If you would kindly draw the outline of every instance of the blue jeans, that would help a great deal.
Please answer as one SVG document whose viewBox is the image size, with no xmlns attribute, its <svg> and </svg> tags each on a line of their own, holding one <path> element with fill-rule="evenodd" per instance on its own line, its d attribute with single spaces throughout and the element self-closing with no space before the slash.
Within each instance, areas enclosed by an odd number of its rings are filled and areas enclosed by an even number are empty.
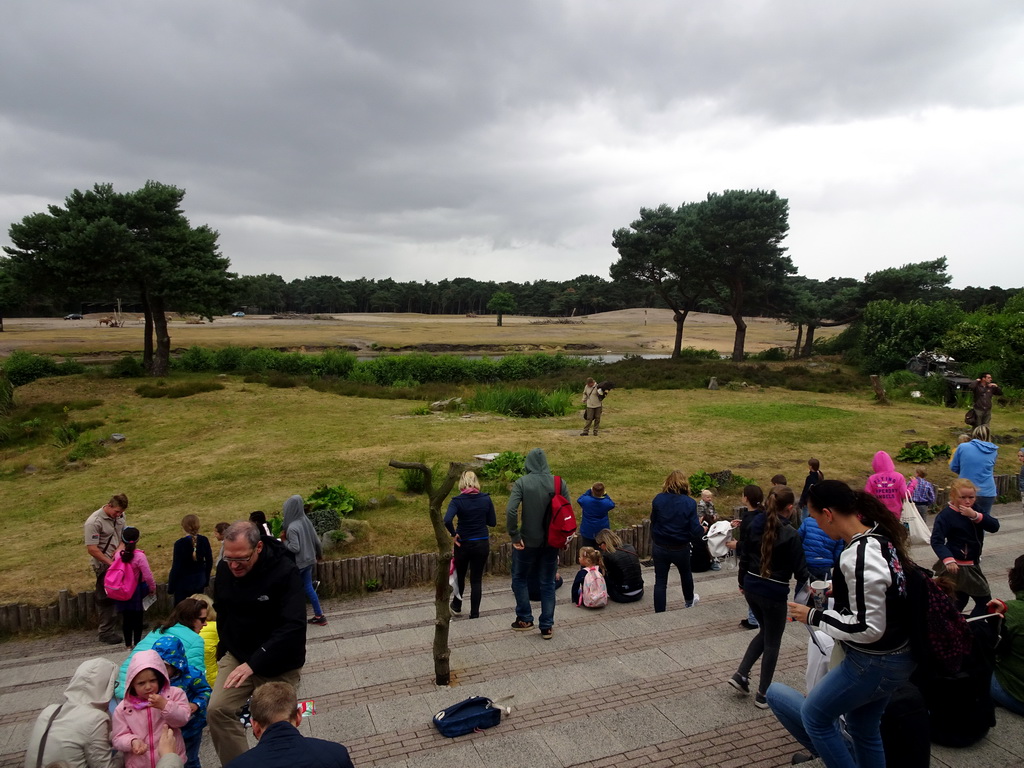
<svg viewBox="0 0 1024 768">
<path fill-rule="evenodd" d="M 313 588 L 312 579 L 313 565 L 300 569 L 300 575 L 303 581 L 305 592 L 313 607 L 314 615 L 318 617 L 323 615 L 320 603 L 315 589 Z"/>
<path fill-rule="evenodd" d="M 690 564 L 690 547 L 686 546 L 680 549 L 668 549 L 652 543 L 652 557 L 654 561 L 655 577 L 655 583 L 653 596 L 655 612 L 664 612 L 666 608 L 666 597 L 668 576 L 671 566 L 675 566 L 680 574 L 684 598 L 687 605 L 692 604 L 694 597 L 694 584 Z"/>
<path fill-rule="evenodd" d="M 773 682 L 766 694 L 770 708 L 791 735 L 813 754 L 821 757 L 828 768 L 885 768 L 885 758 L 880 731 L 881 717 L 892 693 L 907 682 L 916 665 L 908 651 L 882 656 L 867 654 L 846 646 L 846 658 L 837 668 L 830 671 L 806 698 L 788 686 Z M 853 744 L 848 743 L 840 732 L 838 720 L 841 714 L 846 714 L 846 726 Z"/>
<path fill-rule="evenodd" d="M 1019 701 L 1007 692 L 1001 685 L 993 673 L 991 681 L 990 694 L 995 704 L 1024 717 L 1024 702 Z"/>
<path fill-rule="evenodd" d="M 516 601 L 516 619 L 524 622 L 533 623 L 533 616 L 529 590 L 529 578 L 531 571 L 536 565 L 541 606 L 539 621 L 539 630 L 549 629 L 553 626 L 555 606 L 555 578 L 558 568 L 559 550 L 549 546 L 543 545 L 539 547 L 526 547 L 521 550 L 513 549 L 512 564 L 512 588 Z"/>
<path fill-rule="evenodd" d="M 184 764 L 184 768 L 201 768 L 199 755 L 202 739 L 203 730 L 184 739 L 186 754 L 186 760 Z"/>
</svg>

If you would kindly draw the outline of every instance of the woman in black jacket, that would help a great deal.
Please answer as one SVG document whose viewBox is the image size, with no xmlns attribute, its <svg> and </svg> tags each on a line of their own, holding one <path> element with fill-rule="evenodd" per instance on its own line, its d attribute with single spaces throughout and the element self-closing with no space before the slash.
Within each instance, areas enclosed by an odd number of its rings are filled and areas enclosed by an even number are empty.
<svg viewBox="0 0 1024 768">
<path fill-rule="evenodd" d="M 168 579 L 167 590 L 173 594 L 175 605 L 195 593 L 203 592 L 209 584 L 213 563 L 212 549 L 208 538 L 199 534 L 200 524 L 198 516 L 189 513 L 180 522 L 185 535 L 176 541 L 173 547 L 172 564 Z"/>
<path fill-rule="evenodd" d="M 728 682 L 744 695 L 749 693 L 749 677 L 753 664 L 761 657 L 761 673 L 754 704 L 759 708 L 769 708 L 765 693 L 772 681 L 787 620 L 787 601 L 792 576 L 797 579 L 797 589 L 809 579 L 801 539 L 789 521 L 795 502 L 793 490 L 786 486 L 774 486 L 769 493 L 764 511 L 753 517 L 747 530 L 748 536 L 741 551 L 740 567 L 744 574 L 744 596 L 758 623 L 758 634 L 751 640 L 736 672 Z"/>
<path fill-rule="evenodd" d="M 466 571 L 470 571 L 471 602 L 469 618 L 478 618 L 482 592 L 482 578 L 489 554 L 489 527 L 496 527 L 496 513 L 489 494 L 481 492 L 478 478 L 473 471 L 464 471 L 460 478 L 459 487 L 461 493 L 451 499 L 444 520 L 445 527 L 454 538 L 454 557 L 460 597 L 464 592 Z M 453 613 L 461 613 L 462 598 L 453 598 L 451 608 Z M 453 521 L 458 516 L 458 527 L 453 527 Z"/>
<path fill-rule="evenodd" d="M 607 590 L 610 599 L 616 602 L 625 603 L 639 601 L 644 595 L 644 584 L 639 557 L 632 545 L 624 543 L 611 529 L 603 529 L 596 534 L 596 541 L 601 552 L 606 573 Z"/>
</svg>

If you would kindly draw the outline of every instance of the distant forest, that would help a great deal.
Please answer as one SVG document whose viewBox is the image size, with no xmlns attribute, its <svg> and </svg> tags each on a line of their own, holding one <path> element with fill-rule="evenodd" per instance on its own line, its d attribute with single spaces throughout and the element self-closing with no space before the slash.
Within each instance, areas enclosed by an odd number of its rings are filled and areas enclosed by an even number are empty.
<svg viewBox="0 0 1024 768">
<path fill-rule="evenodd" d="M 287 281 L 275 274 L 234 276 L 230 281 L 233 300 L 223 308 L 224 312 L 243 311 L 249 314 L 271 314 L 294 313 L 313 314 L 393 312 L 432 314 L 490 314 L 486 304 L 497 291 L 512 294 L 516 303 L 515 314 L 535 316 L 579 316 L 620 309 L 666 306 L 652 285 L 609 280 L 593 275 L 584 275 L 565 281 L 504 282 L 480 281 L 470 278 L 445 279 L 437 282 L 398 282 L 390 278 L 345 280 L 332 276 L 309 277 Z M 951 299 L 969 313 L 987 305 L 1001 310 L 1007 299 L 1022 289 L 993 287 L 944 288 L 931 292 L 930 300 Z M 95 296 L 95 300 L 57 307 L 44 303 L 20 307 L 22 315 L 52 315 L 70 311 L 94 312 L 109 311 L 114 308 L 110 299 Z M 775 317 L 781 313 L 765 296 L 749 295 L 745 315 Z M 726 309 L 710 298 L 700 303 L 699 311 L 723 314 Z M 125 296 L 123 307 L 126 311 L 137 311 L 132 296 Z"/>
</svg>

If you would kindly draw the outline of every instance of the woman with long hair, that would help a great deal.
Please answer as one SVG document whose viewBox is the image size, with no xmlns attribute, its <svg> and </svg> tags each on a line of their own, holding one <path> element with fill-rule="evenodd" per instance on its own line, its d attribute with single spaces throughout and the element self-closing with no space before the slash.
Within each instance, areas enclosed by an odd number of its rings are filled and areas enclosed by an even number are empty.
<svg viewBox="0 0 1024 768">
<path fill-rule="evenodd" d="M 597 548 L 601 551 L 606 573 L 607 590 L 610 600 L 621 603 L 634 602 L 642 599 L 644 592 L 644 583 L 639 556 L 632 544 L 624 543 L 618 535 L 606 528 L 599 531 L 596 536 Z"/>
<path fill-rule="evenodd" d="M 181 520 L 181 526 L 185 535 L 175 542 L 172 554 L 172 564 L 168 579 L 168 591 L 174 595 L 175 606 L 194 592 L 203 592 L 209 584 L 213 563 L 212 549 L 208 538 L 200 534 L 200 520 L 196 514 L 188 514 Z"/>
<path fill-rule="evenodd" d="M 955 603 L 962 612 L 971 597 L 976 601 L 975 613 L 984 613 L 991 596 L 991 589 L 981 569 L 980 562 L 986 532 L 993 533 L 1000 529 L 1000 522 L 985 509 L 976 505 L 977 489 L 971 481 L 961 478 L 951 482 L 948 505 L 939 512 L 933 524 L 930 545 L 940 561 L 932 568 L 936 575 L 948 574 L 956 583 Z"/>
<path fill-rule="evenodd" d="M 451 610 L 456 613 L 461 613 L 464 593 L 466 574 L 469 570 L 471 594 L 469 619 L 479 618 L 482 593 L 482 578 L 489 555 L 489 528 L 496 527 L 496 512 L 489 494 L 481 491 L 479 481 L 475 472 L 468 470 L 462 473 L 459 482 L 460 494 L 451 499 L 444 520 L 444 525 L 454 539 L 454 557 L 458 588 L 460 597 L 452 599 Z M 458 521 L 457 528 L 453 523 L 457 517 Z"/>
<path fill-rule="evenodd" d="M 135 645 L 133 653 L 121 664 L 115 695 L 119 700 L 124 697 L 126 675 L 130 659 L 134 654 L 144 650 L 152 650 L 157 641 L 166 635 L 174 636 L 182 643 L 189 665 L 197 669 L 205 669 L 205 644 L 199 633 L 208 620 L 209 610 L 205 602 L 191 598 L 186 598 L 177 604 L 164 622 L 156 629 L 150 632 Z"/>
<path fill-rule="evenodd" d="M 893 692 L 905 684 L 916 666 L 911 654 L 908 622 L 906 569 L 914 566 L 908 554 L 907 530 L 879 500 L 868 493 L 855 491 L 841 481 L 825 480 L 809 488 L 808 509 L 826 535 L 847 543 L 833 577 L 834 609 L 820 609 L 789 602 L 789 617 L 821 630 L 838 641 L 845 652 L 844 659 L 817 684 L 806 698 L 788 686 L 773 682 L 766 693 L 769 706 L 791 734 L 830 768 L 863 768 L 886 765 L 880 730 L 881 716 Z M 850 743 L 840 732 L 839 717 L 845 714 Z"/>
<path fill-rule="evenodd" d="M 690 497 L 688 480 L 681 470 L 673 470 L 665 480 L 662 491 L 652 500 L 651 525 L 652 555 L 655 571 L 654 602 L 655 612 L 665 612 L 668 575 L 671 566 L 675 566 L 680 574 L 686 608 L 692 607 L 700 600 L 695 591 L 690 563 L 691 545 L 702 543 L 704 532 L 697 515 L 696 502 Z"/>
<path fill-rule="evenodd" d="M 790 522 L 795 500 L 794 492 L 788 486 L 776 485 L 769 493 L 764 511 L 754 517 L 749 527 L 749 537 L 739 564 L 745 572 L 744 596 L 758 623 L 758 634 L 753 637 L 737 670 L 728 683 L 745 695 L 750 693 L 749 676 L 754 663 L 761 657 L 761 673 L 754 704 L 761 709 L 769 707 L 764 693 L 772 681 L 787 620 L 787 600 L 791 578 L 796 577 L 797 590 L 809 579 L 801 540 Z"/>
<path fill-rule="evenodd" d="M 726 547 L 736 552 L 737 558 L 742 558 L 744 542 L 749 535 L 748 531 L 750 523 L 756 516 L 764 510 L 764 493 L 759 485 L 749 484 L 744 487 L 742 498 L 746 509 L 741 512 L 740 518 L 732 521 L 733 527 L 739 529 L 737 538 L 726 540 Z M 739 626 L 744 629 L 751 630 L 758 629 L 758 622 L 753 612 L 749 607 L 747 617 L 739 622 Z M 737 578 L 740 591 L 742 592 L 745 573 L 744 568 L 737 568 Z"/>
</svg>

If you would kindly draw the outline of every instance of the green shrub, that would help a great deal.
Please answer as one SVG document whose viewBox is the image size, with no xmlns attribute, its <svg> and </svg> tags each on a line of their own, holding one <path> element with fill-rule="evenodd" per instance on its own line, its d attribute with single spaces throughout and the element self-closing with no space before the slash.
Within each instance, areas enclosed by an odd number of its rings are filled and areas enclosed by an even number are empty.
<svg viewBox="0 0 1024 768">
<path fill-rule="evenodd" d="M 135 391 L 141 396 L 147 398 L 167 398 L 174 399 L 186 397 L 200 393 L 216 391 L 225 389 L 224 385 L 218 382 L 195 380 L 168 386 L 162 381 L 152 384 L 148 383 L 138 386 Z"/>
<path fill-rule="evenodd" d="M 246 352 L 243 348 L 235 346 L 229 346 L 213 351 L 213 368 L 220 372 L 229 373 L 239 370 Z"/>
<path fill-rule="evenodd" d="M 215 353 L 208 349 L 197 346 L 192 346 L 174 360 L 174 367 L 178 369 L 190 372 L 199 372 L 210 371 L 215 369 L 216 360 Z"/>
<path fill-rule="evenodd" d="M 684 347 L 680 349 L 680 354 L 676 359 L 680 361 L 720 360 L 722 357 L 718 351 L 713 349 L 700 349 L 692 347 Z"/>
<path fill-rule="evenodd" d="M 512 387 L 496 385 L 477 389 L 466 405 L 472 410 L 486 411 L 519 418 L 536 418 L 552 416 L 564 416 L 576 407 L 576 394 L 566 390 L 560 390 L 547 394 L 528 387 Z"/>
<path fill-rule="evenodd" d="M 264 373 L 270 370 L 280 370 L 280 360 L 282 353 L 278 351 L 264 348 L 245 350 L 237 369 L 244 373 Z"/>
<path fill-rule="evenodd" d="M 939 444 L 931 446 L 920 444 L 915 444 L 902 448 L 894 457 L 896 461 L 919 464 L 922 463 L 928 463 L 937 458 L 948 458 L 951 453 L 951 447 L 947 444 Z"/>
<path fill-rule="evenodd" d="M 321 485 L 306 498 L 306 502 L 313 511 L 328 509 L 333 511 L 342 516 L 346 516 L 358 509 L 358 501 L 356 496 L 343 485 L 338 484 L 333 486 Z"/>
<path fill-rule="evenodd" d="M 6 416 L 13 410 L 14 404 L 14 386 L 6 376 L 0 374 L 0 416 Z"/>
<path fill-rule="evenodd" d="M 11 384 L 16 387 L 26 384 L 41 378 L 62 375 L 61 366 L 51 358 L 33 354 L 20 350 L 15 350 L 3 363 L 3 370 Z"/>
<path fill-rule="evenodd" d="M 320 377 L 331 377 L 344 378 L 349 375 L 356 363 L 356 357 L 351 353 L 340 350 L 326 350 L 320 354 L 312 356 L 313 360 L 313 372 Z"/>
<path fill-rule="evenodd" d="M 103 457 L 109 453 L 109 449 L 94 437 L 86 437 L 75 443 L 73 448 L 69 452 L 67 458 L 68 462 L 75 462 Z"/>
<path fill-rule="evenodd" d="M 513 451 L 503 451 L 492 460 L 481 467 L 478 473 L 480 477 L 505 483 L 511 483 L 525 474 L 525 454 Z"/>
<path fill-rule="evenodd" d="M 753 360 L 773 362 L 779 362 L 787 360 L 789 356 L 786 350 L 781 347 L 772 347 L 747 356 L 747 360 Z"/>
<path fill-rule="evenodd" d="M 399 471 L 398 489 L 401 491 L 416 494 L 424 493 L 427 489 L 425 473 L 417 469 L 403 469 Z M 440 464 L 434 464 L 431 469 L 432 476 L 436 478 L 442 469 Z"/>
<path fill-rule="evenodd" d="M 415 415 L 419 416 L 424 415 L 430 415 L 432 412 L 431 408 L 427 405 L 421 405 L 413 410 L 412 415 Z"/>
<path fill-rule="evenodd" d="M 57 447 L 65 447 L 74 444 L 82 432 L 74 422 L 70 422 L 62 425 L 59 425 L 53 429 L 53 434 Z"/>
<path fill-rule="evenodd" d="M 145 369 L 141 361 L 137 358 L 131 355 L 123 356 L 109 368 L 108 375 L 113 378 L 140 378 L 146 375 Z"/>
<path fill-rule="evenodd" d="M 337 530 L 340 525 L 340 516 L 335 510 L 327 508 L 320 508 L 309 511 L 308 515 L 318 535 L 322 536 L 329 531 Z"/>
</svg>

